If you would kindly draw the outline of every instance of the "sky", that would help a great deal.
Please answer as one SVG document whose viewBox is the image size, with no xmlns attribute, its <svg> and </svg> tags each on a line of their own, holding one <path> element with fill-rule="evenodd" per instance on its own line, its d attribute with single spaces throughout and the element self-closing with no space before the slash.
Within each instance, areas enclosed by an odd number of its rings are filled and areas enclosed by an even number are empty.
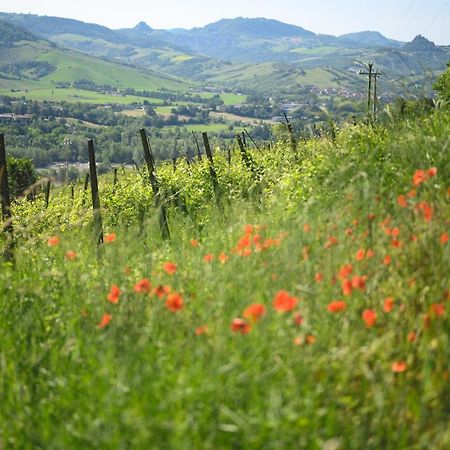
<svg viewBox="0 0 450 450">
<path fill-rule="evenodd" d="M 205 25 L 223 18 L 244 17 L 265 17 L 297 25 L 316 33 L 337 35 L 364 30 L 379 31 L 387 37 L 404 41 L 410 41 L 419 33 L 439 44 L 450 45 L 450 0 L 280 0 L 186 0 L 75 0 L 0 0 L 0 12 L 30 13 L 78 19 L 87 22 L 96 23 L 112 28 L 129 28 L 141 21 L 148 23 L 151 27 L 160 29 L 177 28 L 189 28 Z"/>
</svg>

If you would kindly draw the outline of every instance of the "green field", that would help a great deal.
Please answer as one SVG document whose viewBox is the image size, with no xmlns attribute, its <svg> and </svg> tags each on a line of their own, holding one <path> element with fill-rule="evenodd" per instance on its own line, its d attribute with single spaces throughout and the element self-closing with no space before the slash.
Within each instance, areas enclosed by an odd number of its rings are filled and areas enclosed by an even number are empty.
<svg viewBox="0 0 450 450">
<path fill-rule="evenodd" d="M 248 151 L 246 165 L 238 149 L 233 149 L 229 163 L 226 152 L 213 148 L 218 187 L 213 189 L 209 161 L 157 165 L 157 176 L 162 190 L 160 200 L 166 207 L 171 239 L 161 239 L 159 214 L 145 172 L 119 170 L 115 186 L 111 174 L 99 177 L 105 241 L 99 247 L 93 230 L 91 193 L 78 182 L 72 195 L 69 187 L 53 188 L 47 209 L 42 192 L 32 201 L 25 197 L 13 204 L 14 246 L 5 233 L 0 236 L 0 250 L 7 258 L 0 263 L 0 449 L 87 449 L 274 450 L 446 449 L 450 448 L 449 417 L 449 280 L 450 154 L 447 150 L 450 131 L 450 112 L 445 107 L 426 114 L 386 123 L 341 127 L 332 138 L 326 134 L 294 146 L 281 140 L 268 151 Z"/>
</svg>

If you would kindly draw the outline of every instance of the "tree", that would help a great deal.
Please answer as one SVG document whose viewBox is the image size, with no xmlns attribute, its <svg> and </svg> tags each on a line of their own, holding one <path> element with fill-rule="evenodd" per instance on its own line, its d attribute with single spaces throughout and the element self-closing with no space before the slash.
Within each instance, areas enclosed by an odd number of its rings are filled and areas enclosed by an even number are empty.
<svg viewBox="0 0 450 450">
<path fill-rule="evenodd" d="M 9 156 L 7 160 L 8 176 L 10 194 L 12 198 L 16 198 L 23 194 L 26 190 L 29 187 L 36 183 L 37 179 L 36 171 L 32 159 L 22 159 Z"/>
<path fill-rule="evenodd" d="M 439 98 L 446 102 L 450 101 L 450 63 L 449 61 L 447 71 L 440 75 L 437 80 L 433 86 L 434 90 L 438 93 Z"/>
</svg>

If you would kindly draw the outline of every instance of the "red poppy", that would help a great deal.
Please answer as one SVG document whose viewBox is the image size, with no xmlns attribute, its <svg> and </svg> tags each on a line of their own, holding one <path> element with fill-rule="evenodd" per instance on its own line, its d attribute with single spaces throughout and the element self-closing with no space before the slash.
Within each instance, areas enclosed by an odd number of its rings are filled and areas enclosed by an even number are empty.
<svg viewBox="0 0 450 450">
<path fill-rule="evenodd" d="M 391 263 L 391 256 L 387 255 L 385 255 L 383 260 L 383 264 L 386 265 L 390 265 Z"/>
<path fill-rule="evenodd" d="M 146 277 L 135 284 L 134 289 L 135 292 L 138 293 L 149 293 L 151 289 L 151 283 Z"/>
<path fill-rule="evenodd" d="M 315 277 L 315 281 L 318 283 L 322 282 L 324 278 L 324 274 L 321 272 L 317 272 L 319 273 L 316 273 Z"/>
<path fill-rule="evenodd" d="M 327 249 L 332 247 L 333 246 L 338 244 L 338 239 L 334 236 L 329 236 L 324 246 Z"/>
<path fill-rule="evenodd" d="M 112 285 L 109 293 L 107 296 L 107 300 L 112 303 L 115 304 L 116 304 L 119 302 L 119 298 L 121 293 L 120 289 L 117 285 L 113 284 Z"/>
<path fill-rule="evenodd" d="M 329 303 L 327 307 L 328 311 L 334 313 L 340 312 L 346 309 L 346 302 L 342 301 L 332 301 L 334 302 Z"/>
<path fill-rule="evenodd" d="M 70 250 L 66 252 L 65 257 L 68 260 L 75 260 L 77 257 L 77 253 L 75 251 L 71 250 Z"/>
<path fill-rule="evenodd" d="M 350 280 L 344 280 L 342 283 L 342 291 L 344 296 L 350 296 L 352 293 L 353 288 L 352 285 L 352 281 Z"/>
<path fill-rule="evenodd" d="M 427 175 L 424 170 L 416 170 L 413 177 L 413 182 L 414 186 L 418 186 L 425 181 L 426 181 L 427 177 Z"/>
<path fill-rule="evenodd" d="M 296 307 L 299 300 L 295 297 L 290 296 L 288 292 L 284 290 L 280 290 L 275 296 L 273 302 L 273 308 L 279 312 L 288 312 L 292 311 Z"/>
<path fill-rule="evenodd" d="M 111 243 L 115 241 L 116 239 L 116 233 L 109 233 L 104 236 L 104 240 L 103 238 L 104 243 Z"/>
<path fill-rule="evenodd" d="M 209 330 L 208 331 L 208 326 L 204 325 L 202 326 L 200 326 L 195 329 L 195 335 L 198 336 L 205 334 L 208 334 Z"/>
<path fill-rule="evenodd" d="M 447 232 L 443 232 L 439 240 L 442 245 L 443 245 L 447 244 L 449 240 L 449 236 Z"/>
<path fill-rule="evenodd" d="M 417 194 L 416 190 L 415 189 L 411 189 L 407 194 L 407 197 L 410 198 L 415 198 Z"/>
<path fill-rule="evenodd" d="M 161 299 L 162 298 L 166 295 L 170 294 L 171 290 L 171 287 L 167 285 L 159 285 L 153 289 L 152 293 Z"/>
<path fill-rule="evenodd" d="M 252 234 L 254 231 L 254 226 L 250 224 L 248 224 L 244 226 L 244 233 L 247 234 Z"/>
<path fill-rule="evenodd" d="M 364 260 L 366 253 L 364 249 L 360 248 L 357 252 L 355 257 L 357 261 L 361 261 Z"/>
<path fill-rule="evenodd" d="M 177 267 L 176 263 L 172 262 L 165 262 L 163 265 L 163 269 L 168 275 L 172 275 L 176 273 L 177 269 Z"/>
<path fill-rule="evenodd" d="M 205 262 L 209 263 L 213 261 L 214 259 L 214 255 L 212 254 L 207 254 L 206 256 L 205 254 L 203 258 Z"/>
<path fill-rule="evenodd" d="M 313 335 L 307 335 L 306 338 L 306 342 L 308 345 L 312 345 L 316 342 L 317 338 Z"/>
<path fill-rule="evenodd" d="M 299 336 L 298 336 L 294 338 L 293 343 L 293 344 L 297 346 L 301 346 L 302 344 L 302 338 Z"/>
<path fill-rule="evenodd" d="M 234 318 L 231 325 L 231 330 L 236 333 L 247 334 L 251 331 L 251 325 L 244 320 L 240 318 Z"/>
<path fill-rule="evenodd" d="M 224 264 L 229 260 L 229 256 L 226 253 L 222 252 L 221 252 L 218 258 L 219 258 L 219 261 L 223 264 Z"/>
<path fill-rule="evenodd" d="M 311 230 L 311 228 L 309 224 L 307 223 L 306 222 L 303 226 L 303 229 L 305 233 L 309 233 Z"/>
<path fill-rule="evenodd" d="M 362 314 L 362 318 L 365 323 L 367 327 L 372 327 L 375 325 L 377 318 L 377 316 L 376 312 L 372 310 L 367 309 L 365 310 L 364 310 Z"/>
<path fill-rule="evenodd" d="M 345 279 L 352 273 L 353 269 L 352 265 L 350 264 L 346 264 L 342 266 L 339 271 L 339 276 L 341 279 Z"/>
<path fill-rule="evenodd" d="M 406 371 L 408 366 L 407 366 L 406 362 L 402 361 L 396 361 L 391 364 L 391 370 L 395 373 L 400 373 Z"/>
<path fill-rule="evenodd" d="M 112 315 L 105 313 L 102 317 L 101 321 L 100 322 L 97 326 L 99 329 L 103 329 L 104 328 L 109 324 L 112 319 Z"/>
<path fill-rule="evenodd" d="M 366 258 L 369 259 L 373 258 L 375 255 L 374 251 L 372 249 L 368 249 L 366 253 Z"/>
<path fill-rule="evenodd" d="M 366 286 L 367 277 L 365 276 L 360 276 L 354 275 L 351 281 L 352 287 L 352 288 L 357 289 L 364 290 Z"/>
<path fill-rule="evenodd" d="M 445 313 L 445 304 L 443 303 L 436 304 L 436 303 L 431 305 L 431 309 L 435 316 L 438 317 L 443 316 Z"/>
<path fill-rule="evenodd" d="M 408 201 L 406 196 L 404 195 L 400 195 L 397 197 L 397 201 L 398 205 L 402 207 L 402 208 L 406 208 L 408 205 Z"/>
<path fill-rule="evenodd" d="M 429 177 L 433 177 L 437 175 L 437 168 L 435 167 L 433 167 L 427 170 L 429 171 L 427 172 Z"/>
<path fill-rule="evenodd" d="M 393 309 L 394 304 L 394 300 L 393 297 L 388 297 L 384 300 L 383 309 L 385 313 L 390 313 Z"/>
<path fill-rule="evenodd" d="M 240 249 L 242 249 L 246 247 L 250 247 L 251 245 L 251 235 L 247 234 L 245 235 L 239 239 L 237 246 Z"/>
<path fill-rule="evenodd" d="M 171 311 L 173 312 L 177 312 L 183 308 L 184 306 L 183 298 L 181 294 L 175 293 L 171 293 L 173 294 L 169 294 L 165 303 L 166 308 Z"/>
<path fill-rule="evenodd" d="M 412 343 L 416 341 L 417 337 L 416 332 L 412 331 L 408 333 L 407 338 L 408 342 Z"/>
<path fill-rule="evenodd" d="M 190 241 L 190 245 L 193 247 L 198 247 L 199 245 L 199 241 L 195 239 L 193 239 Z"/>
<path fill-rule="evenodd" d="M 245 309 L 243 313 L 243 317 L 252 321 L 255 322 L 259 321 L 266 313 L 266 307 L 262 304 L 252 304 Z"/>
<path fill-rule="evenodd" d="M 50 236 L 47 241 L 47 245 L 51 247 L 58 246 L 60 242 L 60 238 L 57 236 Z"/>
<path fill-rule="evenodd" d="M 301 326 L 303 324 L 304 320 L 302 316 L 299 312 L 295 312 L 293 318 L 294 316 L 294 324 L 297 326 Z"/>
</svg>

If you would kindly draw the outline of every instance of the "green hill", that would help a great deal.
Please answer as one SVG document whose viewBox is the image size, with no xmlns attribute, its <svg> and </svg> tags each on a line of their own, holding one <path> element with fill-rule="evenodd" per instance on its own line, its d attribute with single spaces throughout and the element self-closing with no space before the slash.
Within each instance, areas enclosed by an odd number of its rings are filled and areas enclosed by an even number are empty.
<svg viewBox="0 0 450 450">
<path fill-rule="evenodd" d="M 180 79 L 148 69 L 135 67 L 125 64 L 91 56 L 72 50 L 63 49 L 24 30 L 4 21 L 0 21 L 0 35 L 2 39 L 0 46 L 0 93 L 6 94 L 13 90 L 15 95 L 23 95 L 33 98 L 46 99 L 50 91 L 61 89 L 55 96 L 58 100 L 83 101 L 83 96 L 76 95 L 74 88 L 88 82 L 90 86 L 105 87 L 104 91 L 124 91 L 131 88 L 136 90 L 147 91 L 163 90 L 180 91 L 188 89 L 188 84 Z M 100 91 L 97 95 L 100 102 L 110 103 L 111 99 L 106 95 L 102 100 Z M 40 93 L 35 97 L 36 91 Z"/>
</svg>

